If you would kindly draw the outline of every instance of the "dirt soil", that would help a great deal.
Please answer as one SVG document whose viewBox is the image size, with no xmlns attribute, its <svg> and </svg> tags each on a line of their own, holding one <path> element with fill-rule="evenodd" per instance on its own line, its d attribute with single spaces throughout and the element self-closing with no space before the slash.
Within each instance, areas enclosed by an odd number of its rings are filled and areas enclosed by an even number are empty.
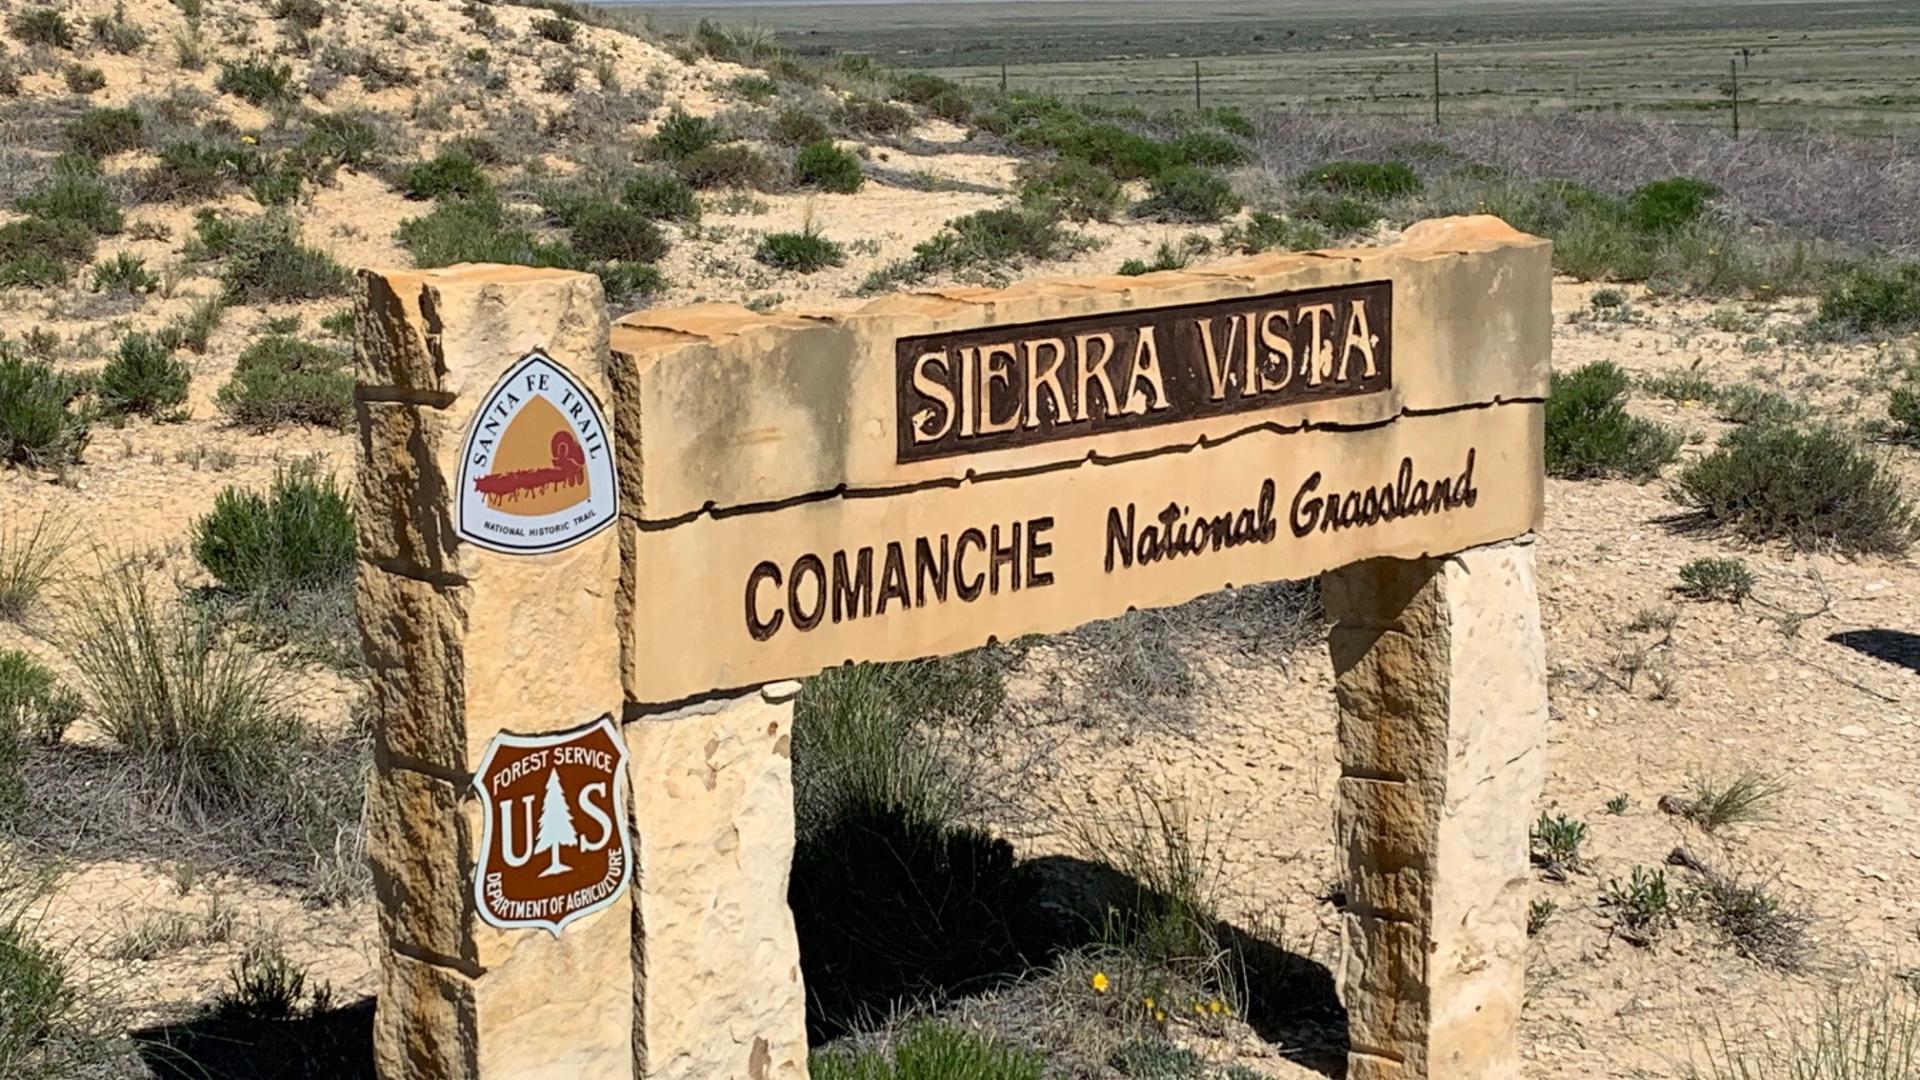
<svg viewBox="0 0 1920 1080">
<path fill-rule="evenodd" d="M 1549 773 L 1542 806 L 1513 806 L 1512 814 L 1565 813 L 1590 825 L 1586 864 L 1560 882 L 1541 877 L 1533 891 L 1555 909 L 1533 941 L 1523 1039 L 1532 1080 L 1674 1077 L 1702 1031 L 1721 1024 L 1736 1041 L 1772 1033 L 1832 984 L 1860 984 L 1913 967 L 1920 945 L 1920 656 L 1920 569 L 1910 557 L 1847 559 L 1755 547 L 1679 529 L 1665 483 L 1552 481 L 1538 552 L 1552 685 Z M 1025 810 L 1000 822 L 1025 856 L 1072 850 L 1054 814 L 1115 808 L 1138 776 L 1204 801 L 1228 856 L 1231 919 L 1284 921 L 1288 945 L 1332 966 L 1339 952 L 1339 916 L 1324 899 L 1340 878 L 1332 841 L 1334 760 L 1331 670 L 1323 649 L 1310 648 L 1263 672 L 1236 667 L 1200 700 L 1195 721 L 1142 736 L 1072 727 L 1008 801 Z M 293 892 L 221 871 L 219 860 L 150 859 L 130 850 L 124 859 L 67 865 L 40 930 L 138 1023 L 177 1017 L 214 996 L 247 943 L 271 937 L 345 999 L 376 990 L 375 912 L 369 900 L 316 908 Z M 663 262 L 671 286 L 660 305 L 723 299 L 840 310 L 860 304 L 859 281 L 958 215 L 1005 203 L 1018 161 L 934 120 L 892 144 L 865 147 L 873 180 L 857 195 L 762 194 L 710 209 L 697 239 L 681 238 Z M 306 334 L 345 301 L 236 307 L 197 358 L 188 419 L 97 427 L 81 465 L 60 471 L 0 470 L 0 514 L 9 524 L 48 515 L 112 552 L 141 553 L 186 585 L 205 583 L 187 548 L 192 523 L 227 485 L 263 489 L 283 463 L 310 456 L 343 477 L 353 469 L 354 435 L 300 427 L 259 434 L 227 424 L 213 401 L 240 351 L 274 318 L 299 315 Z M 1799 323 L 1804 301 L 1728 308 L 1629 294 L 1624 317 L 1595 312 L 1590 284 L 1555 283 L 1555 367 L 1608 359 L 1638 376 L 1694 369 L 1720 385 L 1761 381 L 1838 420 L 1856 420 L 1885 398 L 1854 389 L 1884 377 L 1911 343 L 1804 346 L 1775 342 L 1765 329 Z M 362 107 L 388 113 L 421 151 L 480 123 L 487 109 L 521 105 L 535 118 L 564 109 L 564 98 L 535 89 L 552 45 L 533 40 L 530 10 L 494 5 L 505 38 L 479 35 L 456 3 L 375 4 L 339 3 L 325 30 L 413 67 L 416 85 L 369 91 L 349 77 L 329 90 L 325 108 Z M 1732 951 L 1712 929 L 1687 922 L 1644 947 L 1618 937 L 1599 899 L 1608 881 L 1663 864 L 1676 846 L 1724 872 L 1763 882 L 1810 917 L 1811 959 L 1787 974 Z M 129 232 L 102 242 L 100 260 L 130 249 L 170 272 L 160 292 L 119 303 L 84 288 L 0 290 L 0 322 L 15 336 L 38 327 L 60 335 L 59 367 L 96 370 L 122 329 L 156 329 L 220 287 L 207 266 L 182 261 L 192 207 L 133 207 Z M 595 138 L 633 144 L 674 106 L 705 114 L 744 107 L 726 88 L 744 69 L 707 60 L 686 64 L 663 48 L 601 27 L 583 27 L 574 49 L 608 58 L 624 85 L 648 87 L 660 100 L 642 120 Z M 391 231 L 419 212 L 377 175 L 345 170 L 296 208 L 306 240 L 354 266 L 404 262 Z M 96 105 L 193 86 L 243 130 L 268 118 L 214 89 L 218 65 L 182 70 L 167 42 L 187 25 L 173 4 L 141 0 L 126 7 L 153 42 L 133 57 L 86 51 L 108 79 Z M 1758 768 L 1787 784 L 1768 818 L 1707 834 L 1656 806 L 1700 776 L 1727 778 Z M 1068 261 L 1022 268 L 1021 276 L 1102 273 L 1192 234 L 1218 236 L 1218 226 L 1089 225 L 1100 246 Z M 498 103 L 462 99 L 430 128 L 415 120 L 464 49 L 489 47 L 520 75 Z M 846 266 L 807 276 L 770 270 L 751 259 L 760 234 L 810 224 L 849 247 Z M 1687 602 L 1672 594 L 1679 567 L 1698 556 L 1740 555 L 1759 577 L 1754 598 L 1741 606 Z M 216 59 L 266 46 L 278 32 L 254 0 L 208 0 L 202 32 Z M 317 667 L 299 673 L 305 721 L 325 730 L 345 728 L 358 694 L 350 679 Z M 1700 436 L 1683 453 L 1700 454 L 1724 427 L 1705 406 L 1636 395 L 1633 409 Z M 0 628 L 0 648 L 24 648 L 70 679 L 74 670 L 51 641 L 59 610 Z M 168 912 L 212 937 L 128 961 L 129 938 Z M 45 156 L 20 147 L 45 125 L 17 105 L 0 124 L 0 163 L 25 170 Z M 1210 1049 L 1275 1077 L 1317 1076 L 1242 1034 Z M 53 107 L 70 98 L 53 55 L 25 75 L 22 101 Z M 1910 494 L 1920 494 L 1920 457 L 1888 450 Z M 1647 609 L 1674 612 L 1671 633 L 1632 628 Z M 64 5 L 83 20 L 114 5 L 90 0 Z M 148 160 L 134 153 L 109 165 L 124 173 Z M 397 9 L 408 27 L 396 35 L 381 22 Z"/>
</svg>

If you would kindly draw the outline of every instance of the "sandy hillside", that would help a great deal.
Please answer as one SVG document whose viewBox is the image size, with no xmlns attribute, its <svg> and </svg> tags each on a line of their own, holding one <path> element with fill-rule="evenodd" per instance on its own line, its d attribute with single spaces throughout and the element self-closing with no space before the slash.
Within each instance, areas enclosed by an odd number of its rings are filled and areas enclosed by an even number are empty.
<svg viewBox="0 0 1920 1080">
<path fill-rule="evenodd" d="M 1565 813 L 1590 825 L 1584 866 L 1533 888 L 1554 909 L 1533 941 L 1524 1036 L 1535 1080 L 1676 1076 L 1704 1026 L 1723 1025 L 1736 1041 L 1772 1033 L 1831 985 L 1869 982 L 1920 963 L 1920 660 L 1874 647 L 1920 631 L 1920 569 L 1911 558 L 1807 555 L 1678 530 L 1665 482 L 1553 481 L 1539 550 L 1552 685 L 1549 775 L 1544 804 L 1514 814 Z M 531 210 L 529 175 L 562 179 L 631 157 L 674 109 L 751 128 L 788 102 L 831 110 L 834 89 L 790 89 L 755 105 L 733 89 L 747 71 L 612 28 L 581 23 L 565 46 L 534 29 L 545 12 L 503 5 L 334 3 L 311 31 L 262 17 L 258 0 L 207 0 L 195 25 L 174 3 L 140 0 L 123 8 L 147 42 L 123 56 L 86 39 L 86 20 L 115 12 L 107 0 L 60 4 L 83 30 L 75 50 L 8 45 L 22 89 L 0 105 L 0 193 L 8 203 L 44 181 L 64 123 L 86 107 L 173 100 L 184 124 L 270 143 L 287 118 L 219 91 L 220 59 L 270 54 L 288 66 L 303 109 L 371 114 L 387 135 L 381 165 L 341 168 L 290 207 L 303 240 L 349 267 L 406 263 L 394 228 L 428 209 L 394 189 L 394 169 L 462 136 L 486 136 L 503 150 L 488 171 Z M 1053 745 L 992 820 L 1028 856 L 1070 850 L 1061 808 L 1110 809 L 1139 775 L 1203 797 L 1227 844 L 1228 918 L 1286 927 L 1284 944 L 1326 964 L 1337 956 L 1331 671 L 1323 649 L 1309 645 L 1284 663 L 1253 667 L 1219 658 L 1187 717 L 1132 733 L 1059 724 L 1037 733 Z M 363 893 L 322 905 L 306 889 L 224 867 L 222 851 L 179 851 L 143 851 L 65 859 L 40 931 L 136 1024 L 181 1017 L 213 997 L 248 944 L 272 939 L 346 1000 L 375 990 L 375 912 Z M 839 139 L 860 154 L 869 179 L 858 194 L 706 191 L 700 225 L 669 224 L 659 306 L 714 300 L 814 309 L 858 306 L 862 281 L 961 215 L 1007 203 L 1021 160 L 1008 146 L 922 114 L 908 133 Z M 194 374 L 184 419 L 101 422 L 77 466 L 0 468 L 0 527 L 47 517 L 189 589 L 208 582 L 189 550 L 192 524 L 228 485 L 262 489 L 287 462 L 310 457 L 342 476 L 353 468 L 353 434 L 301 425 L 260 432 L 230 423 L 215 400 L 241 351 L 276 322 L 298 317 L 297 335 L 345 346 L 319 329 L 347 298 L 232 305 L 202 354 L 183 354 Z M 1873 412 L 1912 342 L 1800 345 L 1768 335 L 1804 319 L 1805 301 L 1725 306 L 1628 294 L 1625 309 L 1593 307 L 1594 286 L 1562 280 L 1554 285 L 1556 368 L 1606 358 L 1639 376 L 1693 370 L 1720 385 L 1759 381 L 1838 420 Z M 95 262 L 132 252 L 161 278 L 152 292 L 116 298 L 87 285 L 0 289 L 0 322 L 10 339 L 50 332 L 57 369 L 97 371 L 125 330 L 159 330 L 222 289 L 217 264 L 188 258 L 196 209 L 250 216 L 261 209 L 238 187 L 208 201 L 127 203 L 124 231 L 102 238 Z M 1599 900 L 1610 881 L 1663 865 L 1676 846 L 1723 873 L 1759 883 L 1808 920 L 1806 963 L 1789 972 L 1731 950 L 1712 927 L 1690 919 L 1645 946 L 1620 938 Z M 1767 817 L 1707 834 L 1656 805 L 1702 777 L 1728 779 L 1755 769 L 1784 783 Z M 1074 257 L 1013 269 L 1021 276 L 1101 273 L 1222 225 L 1174 226 L 1122 220 L 1075 227 L 1096 243 Z M 351 730 L 360 690 L 350 672 L 289 662 L 302 721 L 319 732 Z M 1685 562 L 1738 554 L 1759 578 L 1744 605 L 1686 602 L 1671 591 Z M 753 258 L 763 233 L 811 227 L 846 247 L 845 265 L 803 276 Z M 21 622 L 0 622 L 0 648 L 25 650 L 72 680 L 57 600 Z M 1704 452 L 1727 426 L 1704 405 L 1637 394 L 1632 409 L 1690 433 L 1681 459 Z M 1239 1030 L 1209 1050 L 1270 1076 L 1318 1076 Z M 107 157 L 110 182 L 128 192 L 159 157 L 147 147 Z M 99 67 L 105 84 L 81 102 L 63 72 L 73 62 Z M 1920 456 L 1886 450 L 1909 495 L 1920 493 Z M 190 928 L 145 948 L 128 943 L 165 919 Z M 575 92 L 542 90 L 548 70 L 577 64 Z M 99 732 L 83 723 L 68 739 L 99 746 Z M 207 57 L 197 69 L 180 63 L 191 45 Z"/>
</svg>

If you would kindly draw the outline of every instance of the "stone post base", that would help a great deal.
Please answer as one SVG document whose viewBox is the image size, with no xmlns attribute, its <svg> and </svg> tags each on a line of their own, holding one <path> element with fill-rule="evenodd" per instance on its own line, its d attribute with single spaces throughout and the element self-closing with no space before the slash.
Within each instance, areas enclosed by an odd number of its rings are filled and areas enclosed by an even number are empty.
<svg viewBox="0 0 1920 1080">
<path fill-rule="evenodd" d="M 1350 1019 L 1349 1080 L 1509 1080 L 1520 1075 L 1517 1023 L 1524 993 L 1529 827 L 1543 780 L 1543 745 L 1547 706 L 1544 645 L 1534 581 L 1532 540 L 1525 538 L 1436 559 L 1365 561 L 1323 577 L 1335 671 L 1342 773 L 1338 793 L 1338 841 L 1346 856 L 1348 899 L 1341 983 Z"/>
</svg>

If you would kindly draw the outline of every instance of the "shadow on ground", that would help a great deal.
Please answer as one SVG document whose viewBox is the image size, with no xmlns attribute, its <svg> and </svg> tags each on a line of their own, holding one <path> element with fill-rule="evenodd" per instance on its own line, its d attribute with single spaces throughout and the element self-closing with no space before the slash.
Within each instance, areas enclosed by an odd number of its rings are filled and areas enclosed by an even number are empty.
<svg viewBox="0 0 1920 1080">
<path fill-rule="evenodd" d="M 222 1017 L 211 1014 L 181 1023 L 159 1026 L 132 1033 L 141 1059 L 157 1080 L 373 1080 L 372 1031 L 375 1002 L 370 998 L 337 1008 L 272 1019 Z"/>
<path fill-rule="evenodd" d="M 1902 667 L 1912 672 L 1920 673 L 1920 635 L 1902 631 L 1883 629 L 1862 629 L 1833 633 L 1827 640 L 1887 663 Z"/>
<path fill-rule="evenodd" d="M 1009 844 L 979 831 L 913 825 L 889 816 L 849 818 L 797 845 L 790 890 L 807 993 L 809 1037 L 815 1044 L 881 1024 L 900 1008 L 949 1001 L 1010 986 L 1066 952 L 1093 944 L 1110 908 L 1139 902 L 1140 883 L 1104 865 L 1058 856 L 1019 862 Z M 1333 976 L 1324 965 L 1223 923 L 1216 934 L 1243 970 L 1248 990 L 1248 1024 L 1264 1039 L 1284 1048 L 1289 1057 L 1330 1077 L 1344 1077 L 1348 1040 L 1345 1011 L 1336 998 Z"/>
</svg>

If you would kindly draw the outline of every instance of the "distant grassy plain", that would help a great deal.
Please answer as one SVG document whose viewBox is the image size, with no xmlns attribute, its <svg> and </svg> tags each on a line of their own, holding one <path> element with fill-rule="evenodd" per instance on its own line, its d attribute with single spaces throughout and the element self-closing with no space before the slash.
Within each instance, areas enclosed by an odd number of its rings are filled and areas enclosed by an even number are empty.
<svg viewBox="0 0 1920 1080">
<path fill-rule="evenodd" d="M 1920 136 L 1920 4 L 1901 2 L 1736 2 L 1605 0 L 1571 3 L 1398 0 L 1349 5 L 1287 0 L 1250 4 L 1240 0 L 992 0 L 988 2 L 644 5 L 662 29 L 683 29 L 702 18 L 771 28 L 782 44 L 802 54 L 863 53 L 894 67 L 929 70 L 971 86 L 998 87 L 1004 63 L 1009 87 L 1054 93 L 1073 100 L 1117 106 L 1167 107 L 1193 103 L 1195 62 L 1199 62 L 1201 102 L 1259 111 L 1278 109 L 1431 117 L 1432 53 L 1440 53 L 1443 117 L 1630 110 L 1713 127 L 1731 124 L 1729 61 L 1737 63 L 1742 126 Z"/>
</svg>

